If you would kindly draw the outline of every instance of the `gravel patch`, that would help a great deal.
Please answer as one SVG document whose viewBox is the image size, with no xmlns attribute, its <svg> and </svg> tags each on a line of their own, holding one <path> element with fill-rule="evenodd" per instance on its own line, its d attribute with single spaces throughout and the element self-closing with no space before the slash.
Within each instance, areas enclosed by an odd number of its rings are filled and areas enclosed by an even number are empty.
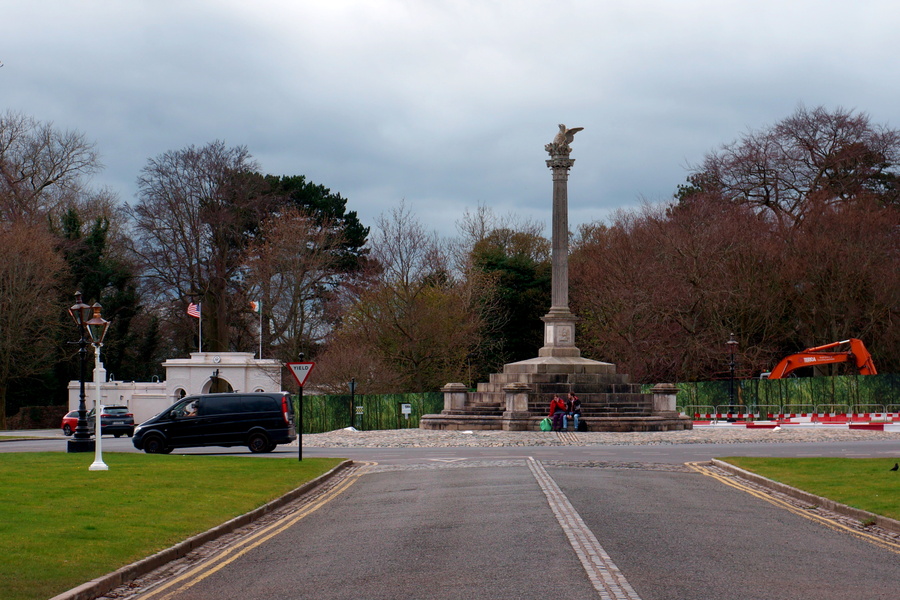
<svg viewBox="0 0 900 600">
<path fill-rule="evenodd" d="M 838 427 L 811 427 L 783 428 L 779 431 L 768 429 L 748 429 L 740 427 L 703 427 L 685 431 L 612 433 L 606 432 L 566 432 L 440 431 L 416 429 L 367 431 L 339 430 L 317 434 L 304 434 L 302 438 L 303 446 L 311 448 L 430 448 L 453 447 L 500 447 L 519 446 L 524 447 L 573 446 L 708 444 L 784 443 L 893 440 L 900 441 L 900 432 L 854 430 Z"/>
</svg>

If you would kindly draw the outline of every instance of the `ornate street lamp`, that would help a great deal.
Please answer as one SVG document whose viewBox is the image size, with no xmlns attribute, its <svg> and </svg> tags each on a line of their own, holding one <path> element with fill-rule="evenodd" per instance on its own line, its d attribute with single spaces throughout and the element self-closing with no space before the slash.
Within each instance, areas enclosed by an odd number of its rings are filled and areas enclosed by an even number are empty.
<svg viewBox="0 0 900 600">
<path fill-rule="evenodd" d="M 68 441 L 67 453 L 95 451 L 95 443 L 91 438 L 86 419 L 85 390 L 86 348 L 87 344 L 86 333 L 88 333 L 87 323 L 91 320 L 93 309 L 83 302 L 81 292 L 75 292 L 75 304 L 68 309 L 70 315 L 78 326 L 80 336 L 79 345 L 80 367 L 80 390 L 77 426 L 73 437 Z"/>
<path fill-rule="evenodd" d="M 101 346 L 110 322 L 106 320 L 101 316 L 102 307 L 99 302 L 95 302 L 91 308 L 92 312 L 92 317 L 85 323 L 91 343 L 96 346 Z"/>
<path fill-rule="evenodd" d="M 102 460 L 102 450 L 101 395 L 101 385 L 104 379 L 102 365 L 100 361 L 100 349 L 110 322 L 102 318 L 101 314 L 102 306 L 96 302 L 92 307 L 93 314 L 91 319 L 84 324 L 95 350 L 95 358 L 94 381 L 96 390 L 95 411 L 95 460 L 88 469 L 92 471 L 108 470 L 108 466 Z"/>
</svg>

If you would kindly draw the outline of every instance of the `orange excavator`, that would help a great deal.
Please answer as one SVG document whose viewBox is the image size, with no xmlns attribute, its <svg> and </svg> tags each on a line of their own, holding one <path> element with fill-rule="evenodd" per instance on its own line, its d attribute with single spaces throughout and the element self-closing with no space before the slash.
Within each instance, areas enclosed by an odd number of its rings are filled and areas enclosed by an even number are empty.
<svg viewBox="0 0 900 600">
<path fill-rule="evenodd" d="M 854 364 L 861 375 L 872 375 L 877 374 L 871 355 L 861 340 L 851 338 L 846 340 L 806 349 L 799 353 L 791 355 L 781 360 L 768 376 L 768 379 L 781 379 L 796 369 L 803 367 L 849 362 Z M 850 350 L 840 351 L 829 351 L 831 349 L 845 344 L 849 345 Z"/>
</svg>

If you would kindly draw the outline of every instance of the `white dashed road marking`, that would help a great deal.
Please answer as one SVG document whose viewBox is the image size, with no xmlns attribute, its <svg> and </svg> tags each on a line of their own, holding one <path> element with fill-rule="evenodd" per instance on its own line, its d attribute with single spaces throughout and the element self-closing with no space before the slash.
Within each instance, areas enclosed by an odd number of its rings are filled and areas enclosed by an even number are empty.
<svg viewBox="0 0 900 600">
<path fill-rule="evenodd" d="M 613 562 L 559 487 L 546 471 L 541 463 L 529 456 L 528 465 L 538 483 L 545 494 L 552 509 L 584 568 L 591 582 L 602 600 L 641 600 Z"/>
</svg>

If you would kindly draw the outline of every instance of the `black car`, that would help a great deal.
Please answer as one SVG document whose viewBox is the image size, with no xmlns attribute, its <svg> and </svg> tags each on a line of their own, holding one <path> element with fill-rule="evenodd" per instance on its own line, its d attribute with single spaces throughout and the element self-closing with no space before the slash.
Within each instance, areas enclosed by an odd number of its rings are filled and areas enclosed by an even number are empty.
<svg viewBox="0 0 900 600">
<path fill-rule="evenodd" d="M 133 442 L 135 447 L 148 453 L 169 453 L 175 448 L 210 446 L 220 446 L 227 447 L 245 445 L 254 453 L 272 452 L 278 444 L 287 444 L 296 439 L 293 408 L 289 394 L 285 392 L 270 393 L 231 393 L 209 394 L 186 397 L 161 413 L 140 424 L 135 431 Z"/>
<path fill-rule="evenodd" d="M 101 405 L 102 411 L 100 416 L 101 420 L 101 434 L 112 434 L 117 438 L 126 435 L 131 438 L 134 433 L 135 426 L 133 414 L 129 410 L 127 406 L 121 405 L 111 405 L 107 406 Z M 92 408 L 87 415 L 88 427 L 93 431 L 96 421 L 95 412 Z"/>
</svg>

